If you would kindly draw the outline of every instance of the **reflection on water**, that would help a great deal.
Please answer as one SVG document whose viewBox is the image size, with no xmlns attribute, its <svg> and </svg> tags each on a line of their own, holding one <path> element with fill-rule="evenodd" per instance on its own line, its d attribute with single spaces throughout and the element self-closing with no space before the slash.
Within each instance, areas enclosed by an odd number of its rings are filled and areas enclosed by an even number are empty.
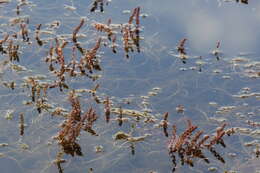
<svg viewBox="0 0 260 173">
<path fill-rule="evenodd" d="M 94 172 L 169 172 L 176 168 L 175 172 L 259 172 L 259 127 L 260 120 L 258 116 L 260 112 L 259 103 L 260 94 L 259 87 L 260 68 L 258 44 L 259 12 L 260 3 L 256 1 L 219 1 L 196 0 L 186 1 L 132 1 L 97 1 L 89 2 L 72 0 L 68 1 L 0 1 L 0 37 L 1 107 L 0 163 L 2 172 Z M 204 134 L 210 135 L 207 140 Z"/>
</svg>

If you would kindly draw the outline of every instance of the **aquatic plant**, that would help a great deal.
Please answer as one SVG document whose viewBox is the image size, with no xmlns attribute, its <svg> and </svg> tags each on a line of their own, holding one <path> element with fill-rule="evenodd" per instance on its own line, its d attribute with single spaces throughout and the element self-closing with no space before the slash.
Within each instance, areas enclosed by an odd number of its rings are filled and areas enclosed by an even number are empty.
<svg viewBox="0 0 260 173">
<path fill-rule="evenodd" d="M 97 135 L 97 133 L 92 129 L 93 123 L 97 120 L 97 116 L 95 112 L 91 106 L 89 110 L 82 114 L 80 102 L 78 97 L 76 96 L 74 91 L 73 91 L 69 93 L 69 98 L 68 98 L 71 104 L 72 109 L 70 113 L 67 115 L 67 119 L 61 124 L 61 130 L 58 134 L 58 135 L 54 137 L 62 147 L 64 152 L 71 155 L 72 156 L 76 155 L 74 154 L 81 156 L 82 154 L 80 145 L 77 142 L 77 138 L 79 137 L 81 130 L 85 130 L 93 135 Z"/>
<path fill-rule="evenodd" d="M 92 12 L 96 11 L 98 8 L 99 6 L 100 12 L 102 12 L 104 11 L 104 4 L 108 5 L 109 1 L 110 0 L 93 0 L 92 6 L 90 10 Z"/>
<path fill-rule="evenodd" d="M 241 3 L 248 4 L 248 0 L 236 0 L 237 4 L 239 1 Z"/>
<path fill-rule="evenodd" d="M 182 165 L 187 164 L 193 167 L 194 165 L 193 161 L 196 157 L 197 158 L 203 159 L 206 163 L 210 163 L 209 159 L 204 155 L 202 151 L 205 149 L 209 150 L 215 157 L 215 158 L 223 163 L 225 163 L 225 161 L 223 157 L 215 150 L 214 145 L 216 144 L 220 144 L 224 147 L 226 147 L 225 143 L 224 142 L 223 137 L 226 133 L 224 129 L 226 125 L 225 123 L 216 129 L 216 133 L 215 134 L 211 136 L 209 135 L 205 135 L 201 138 L 203 131 L 197 131 L 194 135 L 194 131 L 199 127 L 191 124 L 193 123 L 189 120 L 187 120 L 187 128 L 179 135 L 177 135 L 176 127 L 177 126 L 173 125 L 172 137 L 171 135 L 168 145 L 169 154 L 172 160 L 173 167 L 172 172 L 174 172 L 177 166 L 175 153 L 177 153 L 180 158 L 181 162 Z"/>
<path fill-rule="evenodd" d="M 259 157 L 259 141 L 255 140 L 259 137 L 259 122 L 257 118 L 259 93 L 255 84 L 260 75 L 259 70 L 259 61 L 255 58 L 245 56 L 230 58 L 220 51 L 220 40 L 214 50 L 204 55 L 194 56 L 193 50 L 188 47 L 194 40 L 188 36 L 171 45 L 177 45 L 175 51 L 182 63 L 174 60 L 167 55 L 168 47 L 163 45 L 159 39 L 162 27 L 148 24 L 142 20 L 149 16 L 142 12 L 151 12 L 140 2 L 133 2 L 136 8 L 122 11 L 126 18 L 119 19 L 110 12 L 118 12 L 119 7 L 103 10 L 110 0 L 93 0 L 89 5 L 90 13 L 81 13 L 80 8 L 88 8 L 80 3 L 63 4 L 61 9 L 58 3 L 45 9 L 47 2 L 32 2 L 23 0 L 16 2 L 0 0 L 1 7 L 0 18 L 1 24 L 0 39 L 0 49 L 1 57 L 0 68 L 2 83 L 1 98 L 8 103 L 1 104 L 3 116 L 1 120 L 1 134 L 3 134 L 0 156 L 15 161 L 21 170 L 24 168 L 31 171 L 51 172 L 54 164 L 60 172 L 75 172 L 90 171 L 109 172 L 116 170 L 123 172 L 137 171 L 137 166 L 144 164 L 142 172 L 157 172 L 150 170 L 168 171 L 168 154 L 171 160 L 174 172 L 180 160 L 180 165 L 189 165 L 190 167 L 180 167 L 181 170 L 190 169 L 198 165 L 203 172 L 206 166 L 197 160 L 203 160 L 207 165 L 212 166 L 212 160 L 219 160 L 220 164 L 232 162 L 236 156 L 239 163 L 245 158 L 255 159 Z M 237 144 L 247 147 L 246 151 L 230 150 L 232 143 L 224 137 L 236 134 L 233 138 L 239 137 Z M 219 143 L 222 147 L 231 146 L 223 151 L 227 152 L 234 151 L 223 156 L 217 151 Z M 251 85 L 252 89 L 245 87 L 236 93 L 238 81 L 243 85 Z M 33 161 L 36 168 L 26 168 L 27 160 Z M 47 13 L 55 8 L 62 17 Z M 180 125 L 181 119 L 188 119 L 186 128 Z M 220 124 L 213 134 L 210 133 L 215 123 Z M 161 23 L 154 19 L 160 16 L 152 16 L 151 21 Z M 246 5 L 249 1 L 235 1 Z M 142 159 L 139 165 L 131 164 Z M 217 170 L 216 166 L 207 170 Z M 172 133 L 168 132 L 171 126 L 173 128 Z M 117 58 L 124 54 L 126 58 Z M 225 130 L 227 123 L 231 127 Z M 151 32 L 157 32 L 151 37 Z M 151 164 L 155 159 L 157 164 Z M 213 157 L 206 155 L 210 152 Z M 212 55 L 219 61 L 212 59 Z M 142 93 L 148 90 L 147 94 Z"/>
</svg>

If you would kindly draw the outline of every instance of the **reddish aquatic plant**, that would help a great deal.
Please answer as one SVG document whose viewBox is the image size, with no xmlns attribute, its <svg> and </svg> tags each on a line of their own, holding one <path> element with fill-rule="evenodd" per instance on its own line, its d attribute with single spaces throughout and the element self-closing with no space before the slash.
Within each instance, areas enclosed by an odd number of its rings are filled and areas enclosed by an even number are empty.
<svg viewBox="0 0 260 173">
<path fill-rule="evenodd" d="M 104 111 L 105 109 L 105 114 L 106 122 L 109 123 L 110 119 L 110 108 L 111 110 L 110 106 L 110 102 L 109 97 L 106 97 L 105 103 L 104 101 L 105 106 Z"/>
<path fill-rule="evenodd" d="M 185 37 L 184 39 L 180 40 L 178 45 L 177 48 L 177 52 L 179 53 L 179 57 L 185 65 L 186 62 L 187 56 L 187 55 L 185 47 L 185 44 L 187 40 Z"/>
<path fill-rule="evenodd" d="M 197 128 L 197 126 L 192 125 L 191 121 L 189 120 L 188 119 L 188 124 L 186 130 L 179 136 L 177 136 L 176 132 L 176 128 L 177 127 L 173 126 L 173 133 L 171 138 L 169 142 L 168 148 L 170 151 L 171 152 L 175 152 L 181 149 L 183 144 L 187 141 L 192 134 Z"/>
<path fill-rule="evenodd" d="M 117 35 L 116 36 L 117 31 L 115 30 L 120 29 L 121 31 L 124 51 L 127 58 L 129 58 L 129 51 L 134 52 L 135 48 L 139 53 L 140 51 L 140 7 L 136 7 L 138 8 L 134 8 L 132 13 L 127 23 L 121 24 L 111 24 L 112 20 L 110 19 L 109 18 L 107 24 L 101 23 L 94 23 L 93 25 L 96 30 L 101 32 L 105 32 L 107 34 L 107 38 L 111 43 L 111 47 L 113 52 L 116 53 L 116 47 L 117 47 L 116 43 Z"/>
<path fill-rule="evenodd" d="M 85 67 L 90 71 L 88 72 L 93 73 L 94 68 L 96 70 L 101 70 L 101 68 L 98 61 L 97 62 L 97 57 L 96 59 L 97 52 L 100 47 L 101 43 L 101 38 L 99 38 L 93 48 L 89 50 L 86 50 L 86 51 L 83 57 L 81 58 L 80 63 L 83 67 Z"/>
<path fill-rule="evenodd" d="M 177 47 L 177 51 L 181 54 L 186 55 L 186 51 L 184 46 L 186 41 L 188 40 L 185 38 L 181 40 L 180 41 Z"/>
<path fill-rule="evenodd" d="M 4 38 L 1 40 L 0 39 L 0 44 L 1 44 L 5 43 L 8 39 L 9 38 L 9 34 L 5 34 Z"/>
<path fill-rule="evenodd" d="M 8 40 L 9 36 L 7 33 L 1 41 L 0 39 L 0 51 L 2 54 L 6 54 L 8 52 L 4 49 L 3 44 Z"/>
<path fill-rule="evenodd" d="M 225 147 L 224 140 L 222 139 L 225 134 L 226 134 L 224 130 L 226 124 L 222 124 L 221 126 L 216 129 L 216 133 L 212 136 L 208 135 L 203 135 L 205 136 L 201 138 L 201 137 L 204 132 L 202 131 L 198 131 L 193 135 L 194 131 L 199 127 L 192 125 L 191 120 L 187 120 L 188 124 L 186 129 L 178 136 L 176 133 L 176 127 L 177 126 L 173 125 L 173 132 L 171 137 L 168 143 L 168 146 L 169 154 L 172 160 L 173 167 L 172 171 L 174 172 L 176 168 L 177 163 L 176 162 L 176 158 L 175 153 L 178 153 L 182 165 L 187 164 L 190 166 L 194 166 L 193 159 L 195 158 L 199 158 L 203 159 L 206 163 L 209 163 L 209 159 L 204 155 L 202 151 L 207 148 L 214 156 L 217 159 L 223 163 L 225 163 L 225 161 L 219 153 L 214 149 L 214 145 L 219 144 L 220 144 L 224 147 Z M 210 141 L 207 144 L 206 141 Z"/>
<path fill-rule="evenodd" d="M 22 41 L 29 42 L 29 35 L 27 27 L 27 24 L 26 23 L 22 23 L 20 25 L 21 31 L 20 31 L 23 39 L 24 40 Z"/>
<path fill-rule="evenodd" d="M 9 40 L 9 45 L 8 43 L 7 51 L 9 58 L 10 61 L 15 61 L 19 62 L 20 60 L 18 53 L 20 45 L 19 47 L 18 43 L 16 46 L 13 42 L 13 40 Z"/>
<path fill-rule="evenodd" d="M 122 126 L 123 122 L 123 111 L 121 106 L 120 105 L 119 110 L 118 121 L 118 125 L 121 126 Z"/>
<path fill-rule="evenodd" d="M 36 25 L 35 38 L 37 42 L 38 45 L 41 46 L 43 45 L 43 41 L 40 39 L 40 30 L 42 25 L 41 24 L 37 24 L 39 25 Z"/>
<path fill-rule="evenodd" d="M 206 145 L 209 149 L 210 148 L 214 145 L 217 144 L 221 144 L 224 148 L 225 146 L 224 142 L 222 138 L 225 134 L 225 130 L 224 129 L 226 125 L 226 123 L 223 123 L 221 126 L 216 129 L 216 133 L 215 134 L 210 141 L 209 144 L 205 144 L 205 147 Z"/>
<path fill-rule="evenodd" d="M 24 115 L 25 114 L 21 113 L 19 115 L 20 122 L 19 123 L 20 131 L 20 135 L 23 136 L 24 134 Z"/>
<path fill-rule="evenodd" d="M 85 21 L 83 17 L 80 21 L 80 24 L 76 27 L 75 28 L 75 29 L 73 30 L 72 39 L 74 43 L 77 43 L 77 34 L 81 28 L 84 24 Z"/>
<path fill-rule="evenodd" d="M 69 100 L 71 104 L 72 108 L 71 112 L 68 114 L 67 119 L 63 122 L 61 126 L 61 130 L 55 138 L 59 143 L 62 147 L 64 152 L 73 156 L 75 155 L 75 154 L 80 156 L 84 154 L 82 154 L 80 145 L 77 143 L 77 139 L 80 134 L 81 130 L 85 130 L 93 135 L 97 135 L 95 131 L 92 128 L 94 121 L 96 121 L 97 117 L 96 113 L 95 112 L 92 107 L 82 115 L 81 107 L 79 99 L 75 94 L 75 92 L 70 92 L 69 96 Z"/>
<path fill-rule="evenodd" d="M 107 34 L 108 40 L 111 40 L 111 36 L 113 35 L 113 31 L 110 25 L 111 23 L 111 19 L 109 19 L 108 22 L 108 24 L 98 23 L 94 23 L 93 25 L 96 30 L 102 32 L 106 32 Z"/>
<path fill-rule="evenodd" d="M 85 124 L 85 127 L 84 125 L 83 129 L 91 134 L 91 135 L 98 136 L 98 135 L 95 131 L 94 129 L 93 131 L 93 126 L 92 128 L 94 122 L 97 120 L 98 116 L 97 116 L 95 111 L 92 107 L 85 113 L 84 117 L 86 117 L 87 121 Z"/>
<path fill-rule="evenodd" d="M 126 54 L 126 57 L 129 58 L 129 57 L 128 53 L 130 49 L 133 53 L 134 49 L 133 46 L 135 46 L 137 50 L 137 52 L 140 52 L 140 43 L 139 45 L 140 37 L 139 35 L 140 31 L 140 18 L 139 20 L 140 12 L 140 7 L 136 7 L 133 11 L 130 17 L 128 22 L 122 29 L 124 45 L 124 49 Z M 133 28 L 132 24 L 134 20 L 135 18 L 135 27 Z"/>
<path fill-rule="evenodd" d="M 251 126 L 254 127 L 260 127 L 260 122 L 253 121 L 251 120 L 247 120 L 246 123 Z"/>
<path fill-rule="evenodd" d="M 102 13 L 104 10 L 104 4 L 108 5 L 108 0 L 106 3 L 105 1 L 107 0 L 94 0 L 93 4 L 92 2 L 92 8 L 91 6 L 90 12 L 94 12 L 98 9 L 98 5 L 100 10 Z"/>
<path fill-rule="evenodd" d="M 165 114 L 164 112 L 163 119 L 160 124 L 163 128 L 164 135 L 167 137 L 169 136 L 168 133 L 167 128 L 168 130 L 168 112 L 166 112 Z"/>
</svg>

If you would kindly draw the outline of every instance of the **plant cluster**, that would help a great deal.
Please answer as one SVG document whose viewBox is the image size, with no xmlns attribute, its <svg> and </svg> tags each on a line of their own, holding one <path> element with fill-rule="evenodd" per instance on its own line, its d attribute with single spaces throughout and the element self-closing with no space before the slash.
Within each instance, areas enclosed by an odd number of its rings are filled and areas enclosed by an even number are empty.
<svg viewBox="0 0 260 173">
<path fill-rule="evenodd" d="M 225 163 L 225 161 L 223 157 L 216 151 L 214 146 L 219 143 L 222 147 L 226 147 L 223 138 L 224 135 L 230 135 L 230 133 L 227 134 L 225 130 L 224 129 L 226 125 L 225 123 L 216 129 L 216 133 L 212 135 L 206 135 L 202 136 L 204 132 L 200 130 L 195 133 L 195 130 L 199 127 L 194 125 L 190 122 L 192 121 L 188 120 L 186 129 L 179 135 L 177 135 L 177 132 L 176 127 L 174 124 L 173 127 L 172 135 L 170 138 L 168 142 L 168 146 L 169 154 L 172 160 L 173 167 L 172 172 L 174 172 L 176 168 L 177 165 L 175 153 L 177 153 L 180 159 L 182 165 L 186 164 L 193 167 L 194 163 L 193 162 L 195 158 L 203 159 L 206 163 L 210 163 L 209 159 L 204 155 L 203 150 L 207 149 L 208 150 L 213 154 L 215 158 L 223 163 Z"/>
<path fill-rule="evenodd" d="M 92 135 L 98 136 L 97 135 L 97 134 L 93 128 L 93 124 L 97 119 L 98 117 L 95 111 L 91 106 L 88 111 L 82 113 L 81 107 L 79 99 L 75 94 L 73 91 L 69 93 L 69 101 L 71 104 L 72 109 L 69 114 L 68 114 L 66 119 L 61 125 L 61 129 L 58 134 L 58 135 L 54 137 L 62 147 L 64 152 L 71 155 L 71 156 L 78 155 L 80 156 L 84 154 L 82 154 L 80 145 L 77 142 L 77 138 L 79 137 L 81 130 L 88 132 Z"/>
</svg>

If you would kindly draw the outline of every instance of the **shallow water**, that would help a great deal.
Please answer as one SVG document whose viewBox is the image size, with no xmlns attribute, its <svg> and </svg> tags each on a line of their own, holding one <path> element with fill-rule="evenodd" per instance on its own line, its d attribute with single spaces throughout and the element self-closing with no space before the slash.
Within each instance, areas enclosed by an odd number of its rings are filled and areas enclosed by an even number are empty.
<svg viewBox="0 0 260 173">
<path fill-rule="evenodd" d="M 194 167 L 182 166 L 178 158 L 176 172 L 210 172 L 209 168 L 217 168 L 214 172 L 260 172 L 260 162 L 255 153 L 260 140 L 259 125 L 260 120 L 259 116 L 260 110 L 259 72 L 260 68 L 258 43 L 259 37 L 260 2 L 250 0 L 248 5 L 234 2 L 196 0 L 186 1 L 166 0 L 162 2 L 152 0 L 136 1 L 123 1 L 115 0 L 104 6 L 104 12 L 90 12 L 91 2 L 59 0 L 60 1 L 34 1 L 20 7 L 20 15 L 15 14 L 18 2 L 14 1 L 0 5 L 0 40 L 6 33 L 10 34 L 19 33 L 15 43 L 20 45 L 19 53 L 20 59 L 19 63 L 14 61 L 4 65 L 4 61 L 9 59 L 7 54 L 1 54 L 1 76 L 2 84 L 0 90 L 1 99 L 0 112 L 0 142 L 9 145 L 0 147 L 0 166 L 4 172 L 15 172 L 19 173 L 36 172 L 48 173 L 59 172 L 58 168 L 53 162 L 61 148 L 53 137 L 62 129 L 58 126 L 65 118 L 61 116 L 51 116 L 51 110 L 43 110 L 39 113 L 35 105 L 24 105 L 23 102 L 32 100 L 30 87 L 24 85 L 24 77 L 40 75 L 45 75 L 45 79 L 39 79 L 40 82 L 53 82 L 58 78 L 48 70 L 48 64 L 44 62 L 51 45 L 55 46 L 55 38 L 65 34 L 71 34 L 82 18 L 86 18 L 86 22 L 78 33 L 87 35 L 78 39 L 82 47 L 91 49 L 100 36 L 106 37 L 106 34 L 96 31 L 92 25 L 96 22 L 105 23 L 110 17 L 113 23 L 120 24 L 128 22 L 133 8 L 140 6 L 142 15 L 148 15 L 140 18 L 141 28 L 141 37 L 145 37 L 140 42 L 141 52 L 129 53 L 129 60 L 125 56 L 122 39 L 117 37 L 117 54 L 113 53 L 109 47 L 102 45 L 98 53 L 101 57 L 100 65 L 102 70 L 93 73 L 102 76 L 94 82 L 85 76 L 73 77 L 66 76 L 66 81 L 70 88 L 62 91 L 57 88 L 47 90 L 47 102 L 54 107 L 63 107 L 69 112 L 71 108 L 68 98 L 68 92 L 74 89 L 93 89 L 98 83 L 97 96 L 102 100 L 108 96 L 115 107 L 119 107 L 141 111 L 150 111 L 157 120 L 153 123 L 145 123 L 132 117 L 120 127 L 114 119 L 119 115 L 111 114 L 110 122 L 106 123 L 104 113 L 104 105 L 95 103 L 90 93 L 80 93 L 81 106 L 83 111 L 92 106 L 100 117 L 92 127 L 100 136 L 92 136 L 83 130 L 77 140 L 81 147 L 83 156 L 62 155 L 66 162 L 62 164 L 63 172 L 91 172 L 90 167 L 95 172 L 171 172 L 173 166 L 168 153 L 167 144 L 169 139 L 164 136 L 162 128 L 156 127 L 163 118 L 162 114 L 169 111 L 169 134 L 171 135 L 171 125 L 176 123 L 178 135 L 186 129 L 186 119 L 190 119 L 196 125 L 207 134 L 212 134 L 221 123 L 226 122 L 228 128 L 236 128 L 236 134 L 223 137 L 227 147 L 216 146 L 216 150 L 226 160 L 224 165 L 208 151 L 204 151 L 211 164 L 206 164 L 203 160 L 194 159 Z M 115 141 L 112 136 L 119 131 L 130 133 L 134 136 L 150 135 L 143 141 L 135 143 L 135 155 L 131 154 L 130 142 Z M 31 43 L 23 42 L 20 31 L 20 23 L 11 25 L 9 21 L 18 16 L 30 19 L 27 26 Z M 35 39 L 35 28 L 37 24 L 42 24 L 41 31 L 48 30 L 48 24 L 56 20 L 61 21 L 57 29 L 50 29 L 51 34 L 41 33 L 40 38 L 46 42 L 42 46 L 38 45 Z M 185 45 L 188 57 L 184 64 L 179 57 L 176 48 L 179 42 L 183 37 L 188 39 Z M 67 62 L 72 55 L 72 45 L 71 36 L 67 36 L 68 44 L 64 49 L 64 55 Z M 19 115 L 23 111 L 25 124 L 24 135 L 20 135 L 20 122 Z M 12 64 L 24 66 L 27 70 L 23 71 L 15 71 Z M 177 113 L 175 108 L 179 105 L 184 105 L 184 113 Z M 16 82 L 15 89 L 6 87 L 6 83 Z M 213 49 L 219 51 L 219 61 L 212 53 Z M 100 153 L 95 153 L 95 147 L 101 145 L 103 149 Z M 246 143 L 256 140 L 251 147 Z M 217 41 L 220 41 L 220 48 L 216 49 Z M 81 52 L 77 51 L 76 56 L 80 58 Z M 130 10 L 130 13 L 124 13 L 123 10 Z"/>
</svg>

